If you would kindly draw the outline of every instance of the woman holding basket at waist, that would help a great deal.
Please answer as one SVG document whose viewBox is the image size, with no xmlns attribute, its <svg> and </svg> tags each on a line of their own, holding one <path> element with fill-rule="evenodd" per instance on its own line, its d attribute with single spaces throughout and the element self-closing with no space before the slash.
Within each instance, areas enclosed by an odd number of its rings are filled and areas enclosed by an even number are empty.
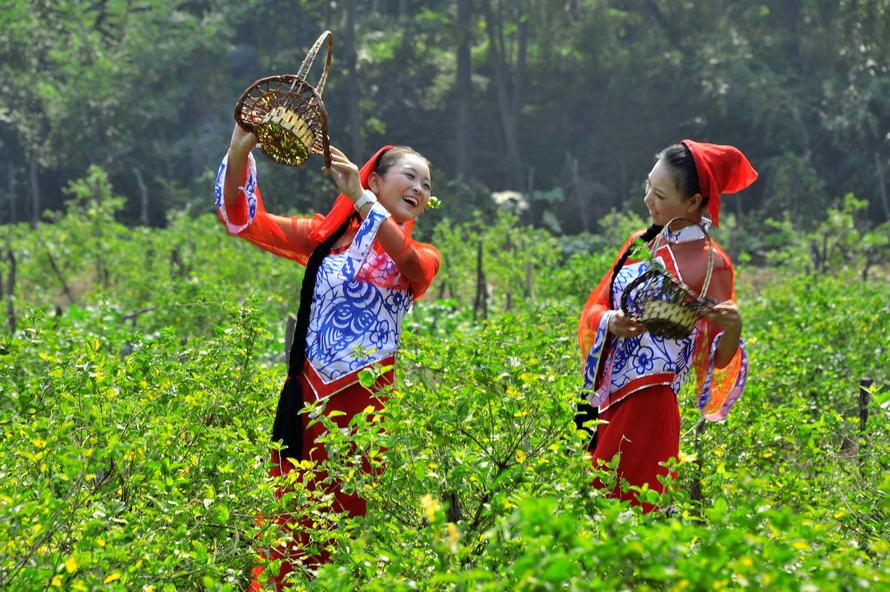
<svg viewBox="0 0 890 592">
<path fill-rule="evenodd" d="M 580 318 L 578 335 L 584 362 L 584 400 L 575 419 L 580 428 L 585 421 L 598 418 L 608 423 L 598 424 L 588 447 L 595 463 L 609 462 L 618 454 L 617 475 L 619 483 L 610 494 L 639 504 L 634 492 L 622 491 L 619 481 L 663 492 L 658 476 L 669 473 L 663 463 L 679 453 L 680 419 L 677 395 L 691 368 L 697 373 L 697 405 L 707 420 L 723 419 L 744 388 L 747 372 L 747 356 L 741 339 L 742 319 L 735 303 L 733 266 L 729 257 L 709 237 L 710 228 L 719 224 L 720 194 L 739 192 L 757 179 L 757 174 L 743 154 L 735 147 L 684 140 L 657 153 L 657 160 L 646 181 L 644 201 L 653 224 L 646 230 L 632 235 L 621 248 L 614 265 L 590 295 Z M 655 330 L 656 325 L 624 313 L 620 304 L 642 293 L 633 286 L 627 295 L 623 294 L 633 281 L 658 264 L 677 282 L 701 297 L 698 304 L 709 302 L 687 336 L 667 335 Z M 651 251 L 651 257 L 633 257 L 634 244 L 639 238 Z M 643 504 L 644 511 L 655 509 L 649 504 Z"/>
</svg>

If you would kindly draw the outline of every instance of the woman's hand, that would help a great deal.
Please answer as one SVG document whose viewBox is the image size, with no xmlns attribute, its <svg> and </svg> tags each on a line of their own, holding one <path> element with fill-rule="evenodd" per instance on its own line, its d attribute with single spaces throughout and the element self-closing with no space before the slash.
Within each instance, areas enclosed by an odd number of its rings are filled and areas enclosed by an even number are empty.
<svg viewBox="0 0 890 592">
<path fill-rule="evenodd" d="M 703 315 L 724 331 L 717 345 L 714 363 L 717 368 L 725 368 L 733 359 L 739 346 L 742 327 L 742 320 L 737 306 L 732 301 L 728 300 L 714 306 L 711 310 Z"/>
<path fill-rule="evenodd" d="M 358 167 L 348 159 L 348 157 L 341 151 L 333 146 L 329 146 L 332 158 L 331 167 L 326 167 L 321 169 L 333 179 L 339 191 L 345 194 L 355 201 L 363 194 L 364 190 L 361 185 Z"/>
<path fill-rule="evenodd" d="M 618 310 L 610 318 L 608 324 L 608 330 L 617 337 L 628 338 L 639 336 L 646 331 L 645 325 L 625 315 L 623 311 Z"/>
<path fill-rule="evenodd" d="M 252 132 L 245 129 L 236 123 L 232 133 L 230 144 L 230 154 L 236 153 L 239 156 L 245 155 L 249 152 L 256 146 L 258 141 L 256 135 Z"/>
<path fill-rule="evenodd" d="M 703 315 L 726 332 L 735 335 L 741 335 L 742 321 L 738 307 L 731 301 L 728 300 L 716 305 Z"/>
</svg>

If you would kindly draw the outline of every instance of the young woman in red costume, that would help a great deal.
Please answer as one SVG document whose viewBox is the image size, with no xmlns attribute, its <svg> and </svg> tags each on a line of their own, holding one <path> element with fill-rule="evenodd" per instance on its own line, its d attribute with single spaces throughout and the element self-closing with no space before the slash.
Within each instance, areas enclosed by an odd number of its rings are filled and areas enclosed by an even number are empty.
<svg viewBox="0 0 890 592">
<path fill-rule="evenodd" d="M 379 410 L 382 401 L 374 394 L 394 380 L 392 370 L 387 371 L 370 391 L 358 382 L 358 372 L 372 365 L 393 366 L 403 319 L 413 302 L 425 293 L 438 270 L 441 258 L 435 247 L 411 239 L 414 220 L 429 203 L 431 187 L 429 162 L 413 149 L 403 146 L 384 146 L 359 170 L 343 153 L 332 146 L 332 163 L 327 172 L 341 193 L 328 214 L 311 217 L 283 217 L 265 212 L 257 180 L 256 164 L 250 152 L 257 142 L 255 135 L 235 125 L 228 152 L 219 169 L 214 190 L 219 218 L 230 234 L 239 236 L 263 249 L 306 266 L 297 323 L 288 366 L 288 375 L 280 395 L 273 430 L 273 440 L 284 444 L 282 452 L 273 451 L 271 475 L 281 475 L 295 469 L 291 459 L 321 461 L 327 457 L 324 447 L 315 444 L 324 429 L 319 422 L 307 428 L 308 418 L 299 411 L 310 401 L 325 400 L 325 413 L 344 412 L 331 420 L 341 426 L 370 405 Z M 364 499 L 342 493 L 336 485 L 328 487 L 334 495 L 333 509 L 354 516 L 365 514 Z M 328 560 L 326 552 L 308 559 L 300 550 L 306 539 L 298 535 L 293 545 L 275 551 L 273 557 L 290 559 L 299 556 L 311 566 Z M 274 582 L 278 590 L 283 578 L 293 567 L 287 559 Z M 255 581 L 250 590 L 262 589 Z"/>
<path fill-rule="evenodd" d="M 576 420 L 579 426 L 591 419 L 605 420 L 592 434 L 589 449 L 597 466 L 619 454 L 617 469 L 618 484 L 611 494 L 638 504 L 634 491 L 622 491 L 621 481 L 663 492 L 663 486 L 657 478 L 669 472 L 663 463 L 679 454 L 680 418 L 677 395 L 691 368 L 697 373 L 697 405 L 705 419 L 715 421 L 723 419 L 744 388 L 747 372 L 747 357 L 741 337 L 742 319 L 735 302 L 733 265 L 729 257 L 716 243 L 712 271 L 706 296 L 718 303 L 698 321 L 690 337 L 678 339 L 656 337 L 647 332 L 646 325 L 625 315 L 619 308 L 624 288 L 648 269 L 650 264 L 630 258 L 633 243 L 639 239 L 656 249 L 653 256 L 677 279 L 699 294 L 708 274 L 709 246 L 701 227 L 718 226 L 721 194 L 738 192 L 752 184 L 758 175 L 743 154 L 735 147 L 684 140 L 661 151 L 646 181 L 644 202 L 650 214 L 652 226 L 627 238 L 612 268 L 591 293 L 579 321 L 579 341 L 584 359 L 585 393 Z M 643 504 L 644 511 L 655 509 L 649 504 Z"/>
</svg>

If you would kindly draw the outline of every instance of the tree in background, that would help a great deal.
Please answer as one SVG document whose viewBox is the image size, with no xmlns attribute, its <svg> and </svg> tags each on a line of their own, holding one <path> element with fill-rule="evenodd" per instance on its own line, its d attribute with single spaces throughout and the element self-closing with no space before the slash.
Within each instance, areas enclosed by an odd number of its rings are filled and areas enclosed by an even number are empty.
<svg viewBox="0 0 890 592">
<path fill-rule="evenodd" d="M 309 45 L 325 27 L 335 31 L 334 66 L 325 94 L 333 141 L 359 154 L 364 146 L 415 139 L 415 148 L 430 157 L 445 206 L 435 217 L 469 221 L 474 209 L 489 208 L 492 191 L 521 191 L 530 201 L 529 220 L 572 233 L 593 229 L 605 213 L 640 199 L 639 186 L 656 150 L 685 136 L 741 145 L 766 181 L 734 203 L 737 226 L 750 232 L 763 218 L 789 216 L 796 225 L 813 228 L 849 191 L 868 202 L 867 215 L 875 224 L 888 218 L 887 182 L 890 175 L 890 0 L 772 0 L 729 2 L 646 0 L 417 0 L 249 2 L 233 4 L 214 1 L 135 4 L 123 0 L 46 2 L 14 0 L 0 16 L 0 221 L 35 219 L 42 209 L 61 209 L 67 183 L 84 175 L 90 163 L 102 166 L 128 201 L 122 216 L 129 222 L 163 224 L 169 208 L 207 209 L 209 176 L 225 145 L 234 103 L 247 84 L 262 76 L 296 71 Z M 266 185 L 271 208 L 321 210 L 329 199 L 316 166 L 299 171 L 267 166 Z"/>
</svg>

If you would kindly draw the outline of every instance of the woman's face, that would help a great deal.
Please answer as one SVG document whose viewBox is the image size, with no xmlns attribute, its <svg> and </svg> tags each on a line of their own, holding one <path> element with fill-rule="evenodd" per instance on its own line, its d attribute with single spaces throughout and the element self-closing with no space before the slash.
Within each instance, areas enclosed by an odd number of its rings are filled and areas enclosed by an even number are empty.
<svg viewBox="0 0 890 592">
<path fill-rule="evenodd" d="M 424 210 L 429 201 L 431 193 L 431 184 L 429 167 L 425 159 L 415 154 L 407 153 L 400 156 L 398 160 L 382 175 L 374 173 L 369 179 L 370 188 L 377 196 L 378 200 L 390 213 L 396 222 L 403 223 L 415 218 Z"/>
<path fill-rule="evenodd" d="M 649 174 L 645 186 L 644 202 L 649 212 L 652 224 L 663 226 L 676 217 L 686 218 L 698 223 L 701 217 L 701 204 L 702 196 L 698 193 L 689 198 L 682 196 L 674 176 L 674 172 L 669 164 L 663 159 L 659 159 Z"/>
</svg>

